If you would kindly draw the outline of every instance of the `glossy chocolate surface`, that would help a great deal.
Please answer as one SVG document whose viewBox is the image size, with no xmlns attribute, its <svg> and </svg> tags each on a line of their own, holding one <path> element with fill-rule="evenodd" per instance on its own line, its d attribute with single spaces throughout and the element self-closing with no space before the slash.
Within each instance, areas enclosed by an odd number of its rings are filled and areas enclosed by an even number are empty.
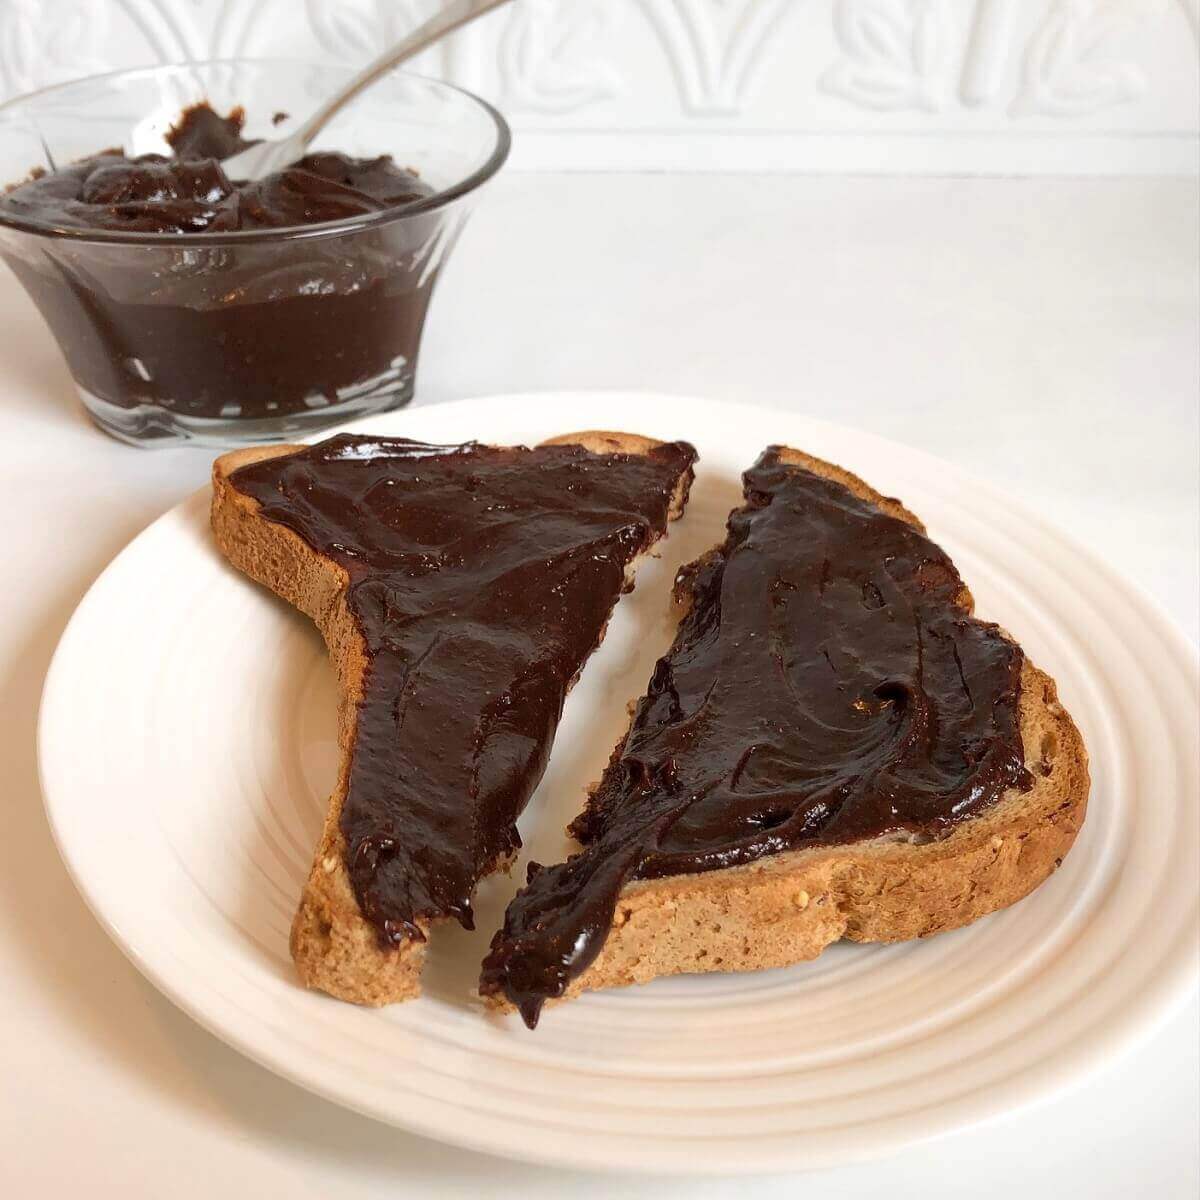
<svg viewBox="0 0 1200 1200">
<path fill-rule="evenodd" d="M 519 846 L 516 819 L 543 773 L 567 690 L 597 643 L 634 558 L 665 531 L 671 499 L 690 479 L 695 453 L 685 442 L 659 445 L 645 454 L 594 454 L 574 445 L 521 448 L 431 446 L 402 439 L 371 439 L 341 435 L 301 452 L 243 467 L 231 476 L 232 487 L 259 502 L 264 516 L 296 532 L 309 546 L 345 569 L 350 579 L 346 602 L 366 646 L 367 665 L 341 818 L 351 882 L 364 914 L 387 944 L 422 936 L 416 921 L 451 916 L 472 927 L 471 895 L 478 879 Z"/>
<path fill-rule="evenodd" d="M 1012 788 L 1028 788 L 1018 711 L 1022 653 L 996 626 L 971 618 L 960 605 L 963 582 L 946 554 L 914 527 L 857 498 L 843 486 L 783 461 L 773 447 L 744 476 L 746 504 L 732 514 L 723 546 L 681 573 L 676 589 L 689 605 L 670 651 L 659 661 L 627 735 L 573 831 L 585 848 L 562 865 L 530 868 L 529 884 L 513 901 L 484 965 L 481 989 L 515 1002 L 532 1027 L 545 1000 L 557 996 L 595 960 L 610 929 L 620 889 L 632 880 L 717 870 L 788 850 L 856 841 L 898 831 L 938 838 Z"/>
<path fill-rule="evenodd" d="M 241 138 L 244 116 L 239 108 L 224 118 L 202 103 L 186 110 L 167 136 L 173 155 L 148 154 L 131 158 L 114 148 L 21 183 L 0 197 L 0 208 L 47 225 L 111 231 L 198 234 L 305 225 L 338 220 L 408 204 L 432 193 L 411 171 L 398 167 L 388 155 L 365 159 L 334 153 L 311 153 L 281 171 L 251 183 L 228 178 L 221 162 L 254 143 Z"/>
<path fill-rule="evenodd" d="M 160 407 L 187 418 L 254 421 L 310 412 L 403 386 L 411 377 L 440 255 L 434 248 L 439 215 L 417 213 L 404 220 L 326 236 L 232 245 L 213 243 L 210 235 L 306 226 L 406 208 L 432 194 L 432 189 L 389 157 L 358 158 L 336 153 L 312 153 L 282 171 L 252 183 L 228 178 L 220 161 L 244 147 L 240 109 L 223 118 L 204 104 L 185 111 L 169 137 L 175 154 L 130 157 L 111 149 L 19 184 L 0 196 L 0 212 L 59 229 L 154 235 L 187 235 L 188 244 L 88 247 L 59 242 L 43 259 L 15 253 L 5 257 L 46 317 L 79 384 L 95 398 L 121 408 Z"/>
</svg>

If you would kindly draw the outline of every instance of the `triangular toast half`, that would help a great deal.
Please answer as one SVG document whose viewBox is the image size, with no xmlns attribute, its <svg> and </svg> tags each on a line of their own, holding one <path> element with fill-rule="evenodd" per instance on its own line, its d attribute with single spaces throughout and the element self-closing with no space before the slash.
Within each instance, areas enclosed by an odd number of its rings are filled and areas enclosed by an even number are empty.
<svg viewBox="0 0 1200 1200">
<path fill-rule="evenodd" d="M 212 524 L 218 545 L 232 564 L 313 618 L 324 637 L 340 684 L 340 772 L 292 931 L 291 952 L 304 983 L 345 1000 L 376 1005 L 415 997 L 430 925 L 451 916 L 470 928 L 472 891 L 480 877 L 505 863 L 520 844 L 515 821 L 543 773 L 566 693 L 602 637 L 615 602 L 630 585 L 635 563 L 664 533 L 686 502 L 696 452 L 687 443 L 660 443 L 628 434 L 588 432 L 566 436 L 537 447 L 431 446 L 406 440 L 340 435 L 312 447 L 284 445 L 241 450 L 218 457 L 213 470 Z"/>
<path fill-rule="evenodd" d="M 1059 866 L 1084 818 L 1089 785 L 1086 751 L 1051 679 L 1031 664 L 1005 631 L 972 617 L 973 600 L 951 562 L 911 512 L 842 469 L 786 447 L 770 447 L 745 476 L 745 505 L 732 514 L 725 542 L 680 574 L 675 591 L 682 613 L 674 644 L 658 665 L 621 744 L 572 831 L 585 848 L 562 864 L 530 870 L 529 884 L 513 900 L 483 968 L 480 990 L 495 1006 L 517 1006 L 532 1027 L 544 1001 L 675 973 L 774 967 L 812 958 L 837 938 L 891 942 L 952 929 L 1023 898 Z"/>
</svg>

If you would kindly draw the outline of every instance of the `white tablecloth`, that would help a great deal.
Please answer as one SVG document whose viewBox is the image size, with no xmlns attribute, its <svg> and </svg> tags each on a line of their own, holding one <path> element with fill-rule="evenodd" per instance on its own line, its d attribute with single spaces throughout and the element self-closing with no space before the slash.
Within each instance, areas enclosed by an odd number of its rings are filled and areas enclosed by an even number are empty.
<svg viewBox="0 0 1200 1200">
<path fill-rule="evenodd" d="M 652 388 L 795 408 L 927 447 L 1020 496 L 1143 585 L 1196 638 L 1199 316 L 1196 183 L 1183 180 L 920 180 L 729 176 L 509 175 L 493 188 L 463 239 L 436 295 L 418 388 L 421 404 L 481 393 L 560 387 Z M 57 860 L 42 812 L 33 753 L 36 709 L 44 671 L 63 624 L 93 578 L 129 537 L 205 480 L 211 455 L 188 449 L 139 453 L 109 440 L 87 425 L 51 339 L 10 276 L 0 277 L 0 544 L 4 565 L 0 747 L 5 772 L 0 840 L 0 1163 L 8 1196 L 176 1197 L 523 1197 L 966 1196 L 1195 1197 L 1199 1185 L 1197 1004 L 1173 1016 L 1139 1049 L 1071 1093 L 993 1124 L 888 1159 L 813 1176 L 730 1181 L 613 1179 L 525 1167 L 435 1144 L 351 1115 L 267 1074 L 199 1029 L 144 982 L 89 916 Z"/>
</svg>

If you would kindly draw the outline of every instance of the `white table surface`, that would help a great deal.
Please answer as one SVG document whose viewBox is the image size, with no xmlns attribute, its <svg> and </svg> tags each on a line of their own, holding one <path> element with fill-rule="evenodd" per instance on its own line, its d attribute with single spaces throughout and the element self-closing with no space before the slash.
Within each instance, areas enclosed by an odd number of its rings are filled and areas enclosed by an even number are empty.
<svg viewBox="0 0 1200 1200">
<path fill-rule="evenodd" d="M 796 408 L 923 446 L 1036 503 L 1055 522 L 1141 583 L 1195 639 L 1198 619 L 1198 186 L 1186 180 L 1085 181 L 821 179 L 799 177 L 508 175 L 487 196 L 441 282 L 426 340 L 420 403 L 506 390 L 564 387 L 651 388 Z M 1057 1196 L 1194 1198 L 1200 1185 L 1198 1016 L 1194 1000 L 1140 1046 L 1068 1096 L 885 1160 L 813 1175 L 712 1181 L 620 1179 L 526 1167 L 439 1145 L 349 1114 L 268 1074 L 202 1031 L 145 983 L 88 914 L 58 862 L 42 812 L 33 753 L 36 709 L 44 672 L 63 625 L 94 576 L 138 529 L 205 481 L 211 455 L 199 450 L 133 451 L 93 431 L 81 413 L 53 343 L 11 277 L 0 275 L 0 522 L 4 561 L 0 737 L 4 777 L 0 856 L 0 1170 L 6 1196 L 209 1197 L 698 1197 Z"/>
</svg>

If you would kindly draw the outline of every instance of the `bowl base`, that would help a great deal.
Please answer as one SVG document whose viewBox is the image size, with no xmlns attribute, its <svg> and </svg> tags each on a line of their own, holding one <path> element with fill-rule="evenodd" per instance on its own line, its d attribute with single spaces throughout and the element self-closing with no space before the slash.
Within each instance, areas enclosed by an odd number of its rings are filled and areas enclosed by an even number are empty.
<svg viewBox="0 0 1200 1200">
<path fill-rule="evenodd" d="M 407 372 L 403 379 L 386 388 L 335 404 L 280 416 L 264 418 L 202 418 L 180 415 L 160 406 L 146 405 L 130 408 L 114 405 L 77 386 L 77 391 L 85 409 L 99 428 L 119 441 L 142 448 L 170 447 L 186 443 L 198 446 L 221 448 L 294 440 L 355 418 L 401 408 L 409 404 L 413 396 L 413 376 Z"/>
</svg>

